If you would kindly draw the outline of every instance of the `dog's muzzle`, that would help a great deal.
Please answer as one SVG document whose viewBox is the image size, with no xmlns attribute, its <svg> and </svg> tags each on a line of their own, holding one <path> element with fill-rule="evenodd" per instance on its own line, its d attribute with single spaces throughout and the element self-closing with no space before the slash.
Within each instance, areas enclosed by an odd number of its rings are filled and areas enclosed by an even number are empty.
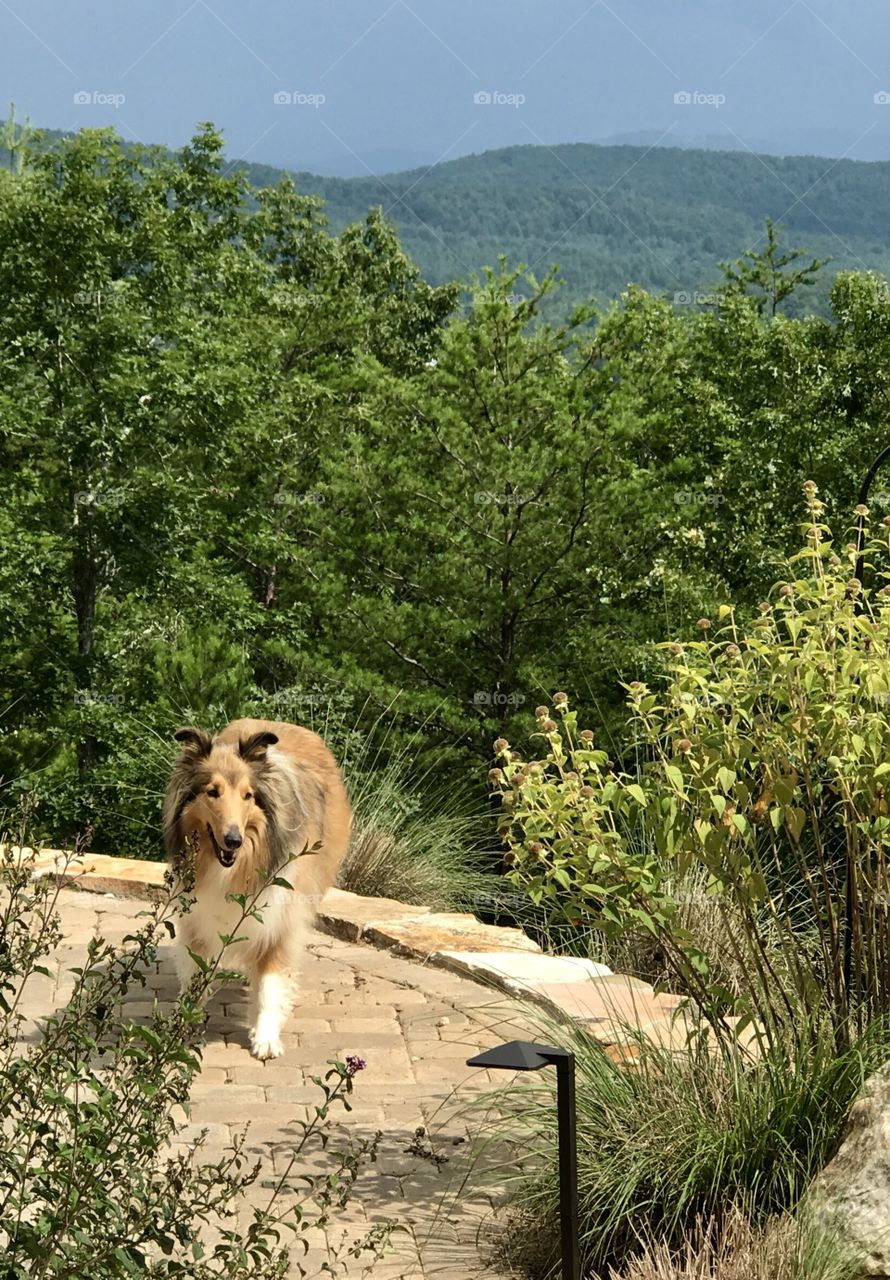
<svg viewBox="0 0 890 1280">
<path fill-rule="evenodd" d="M 220 846 L 215 837 L 212 827 L 207 823 L 207 830 L 216 856 L 220 864 L 225 868 L 230 868 L 234 865 L 236 854 Z"/>
</svg>

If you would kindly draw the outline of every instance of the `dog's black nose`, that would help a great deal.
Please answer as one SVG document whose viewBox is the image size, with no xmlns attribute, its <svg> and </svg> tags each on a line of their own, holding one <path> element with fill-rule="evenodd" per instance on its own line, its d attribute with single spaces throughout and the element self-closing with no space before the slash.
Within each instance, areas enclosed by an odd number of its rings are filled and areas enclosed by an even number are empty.
<svg viewBox="0 0 890 1280">
<path fill-rule="evenodd" d="M 243 839 L 238 829 L 234 827 L 224 834 L 224 841 L 225 845 L 228 850 L 235 851 L 241 847 Z"/>
</svg>

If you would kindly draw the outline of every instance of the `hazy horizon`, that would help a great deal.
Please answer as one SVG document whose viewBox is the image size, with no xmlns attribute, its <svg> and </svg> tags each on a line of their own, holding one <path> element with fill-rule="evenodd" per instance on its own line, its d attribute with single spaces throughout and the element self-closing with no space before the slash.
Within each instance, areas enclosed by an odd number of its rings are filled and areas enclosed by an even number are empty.
<svg viewBox="0 0 890 1280">
<path fill-rule="evenodd" d="M 229 155 L 273 165 L 343 176 L 425 166 L 446 159 L 518 144 L 605 143 L 638 136 L 648 145 L 690 145 L 854 159 L 890 159 L 890 10 L 876 0 L 858 0 L 841 18 L 827 0 L 794 0 L 785 6 L 755 0 L 743 15 L 726 1 L 678 0 L 669 12 L 651 0 L 569 0 L 556 12 L 522 0 L 491 0 L 486 9 L 458 0 L 445 13 L 427 0 L 342 0 L 335 11 L 318 1 L 258 0 L 248 12 L 229 0 L 160 0 L 150 11 L 125 8 L 105 0 L 60 9 L 46 0 L 32 0 L 27 8 L 2 0 L 0 60 L 7 99 L 39 126 L 66 129 L 112 124 L 129 139 L 180 146 L 203 119 L 224 129 Z"/>
</svg>

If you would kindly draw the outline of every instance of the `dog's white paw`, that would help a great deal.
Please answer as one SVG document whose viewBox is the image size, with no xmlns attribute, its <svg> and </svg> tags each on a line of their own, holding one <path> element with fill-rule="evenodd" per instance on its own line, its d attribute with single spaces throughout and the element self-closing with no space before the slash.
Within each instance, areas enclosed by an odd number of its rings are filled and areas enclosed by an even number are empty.
<svg viewBox="0 0 890 1280">
<path fill-rule="evenodd" d="M 279 1036 L 275 1035 L 261 1036 L 252 1031 L 251 1036 L 251 1051 L 254 1057 L 260 1060 L 266 1060 L 283 1056 L 284 1048 Z"/>
</svg>

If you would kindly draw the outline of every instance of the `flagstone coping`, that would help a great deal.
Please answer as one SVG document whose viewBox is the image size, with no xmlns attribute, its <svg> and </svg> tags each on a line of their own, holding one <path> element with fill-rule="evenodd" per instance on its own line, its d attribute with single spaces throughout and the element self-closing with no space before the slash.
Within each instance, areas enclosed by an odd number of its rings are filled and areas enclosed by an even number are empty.
<svg viewBox="0 0 890 1280">
<path fill-rule="evenodd" d="M 366 942 L 410 959 L 472 979 L 516 997 L 529 999 L 553 1015 L 577 1022 L 604 1045 L 626 1043 L 628 1025 L 647 1028 L 659 1038 L 680 1039 L 677 1030 L 671 1031 L 681 998 L 654 992 L 650 984 L 614 973 L 606 966 L 581 958 L 549 956 L 519 929 L 482 923 L 469 913 L 435 912 L 426 906 L 403 903 L 393 899 L 364 897 L 342 889 L 330 889 L 319 907 L 317 924 L 322 931 L 348 942 Z M 164 892 L 165 863 L 88 853 L 73 855 L 57 849 L 16 849 L 17 854 L 32 863 L 34 875 L 54 875 L 62 884 L 73 884 L 83 890 L 132 898 L 155 899 Z"/>
</svg>

